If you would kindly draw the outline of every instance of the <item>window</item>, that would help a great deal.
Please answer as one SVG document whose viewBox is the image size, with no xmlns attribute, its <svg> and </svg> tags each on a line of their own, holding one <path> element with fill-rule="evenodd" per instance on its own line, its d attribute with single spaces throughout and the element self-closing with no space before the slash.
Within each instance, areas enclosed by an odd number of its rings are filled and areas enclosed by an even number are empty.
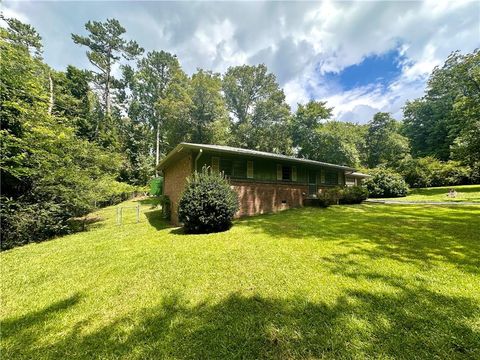
<svg viewBox="0 0 480 360">
<path fill-rule="evenodd" d="M 286 181 L 292 181 L 293 176 L 292 173 L 293 173 L 292 168 L 293 167 L 289 166 L 277 164 L 277 180 Z M 294 175 L 296 180 L 296 167 L 295 169 L 295 173 Z"/>
<path fill-rule="evenodd" d="M 220 161 L 220 171 L 224 173 L 224 175 L 229 177 L 232 176 L 232 161 L 228 159 L 221 158 Z"/>
<path fill-rule="evenodd" d="M 356 184 L 355 178 L 353 177 L 346 177 L 345 180 L 347 186 L 355 186 Z"/>
<path fill-rule="evenodd" d="M 247 178 L 252 178 L 254 177 L 253 172 L 253 161 L 247 161 Z"/>
<path fill-rule="evenodd" d="M 289 166 L 282 166 L 282 180 L 291 180 L 291 167 Z"/>
<path fill-rule="evenodd" d="M 233 160 L 232 165 L 232 177 L 239 178 L 245 178 L 246 176 L 246 165 L 245 161 L 241 160 Z"/>
<path fill-rule="evenodd" d="M 331 170 L 325 170 L 325 184 L 330 185 L 337 185 L 338 183 L 338 172 Z"/>
<path fill-rule="evenodd" d="M 224 158 L 216 157 L 212 157 L 211 163 L 211 167 L 212 171 L 217 172 L 222 172 L 225 176 L 233 178 L 245 178 L 249 177 L 253 178 L 253 162 L 251 162 L 251 176 L 247 176 L 248 166 L 247 161 L 238 159 Z"/>
</svg>

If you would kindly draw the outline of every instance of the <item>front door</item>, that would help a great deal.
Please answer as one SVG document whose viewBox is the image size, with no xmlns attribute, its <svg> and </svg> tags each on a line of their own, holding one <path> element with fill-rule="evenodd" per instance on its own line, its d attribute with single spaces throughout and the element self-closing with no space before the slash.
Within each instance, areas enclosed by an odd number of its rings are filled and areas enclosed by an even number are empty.
<svg viewBox="0 0 480 360">
<path fill-rule="evenodd" d="M 308 176 L 308 180 L 309 196 L 316 195 L 317 193 L 316 174 L 316 172 L 312 170 L 309 170 Z"/>
</svg>

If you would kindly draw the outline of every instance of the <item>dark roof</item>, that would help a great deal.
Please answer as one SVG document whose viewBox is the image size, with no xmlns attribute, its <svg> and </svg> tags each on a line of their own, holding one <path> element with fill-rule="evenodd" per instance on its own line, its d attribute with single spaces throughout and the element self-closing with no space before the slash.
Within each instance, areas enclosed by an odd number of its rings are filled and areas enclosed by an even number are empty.
<svg viewBox="0 0 480 360">
<path fill-rule="evenodd" d="M 242 155 L 254 157 L 268 158 L 270 159 L 294 162 L 312 165 L 329 167 L 351 171 L 355 171 L 355 168 L 317 161 L 278 154 L 254 150 L 218 145 L 203 144 L 187 143 L 183 142 L 178 145 L 159 163 L 158 168 L 163 169 L 175 156 L 177 154 L 181 152 L 185 149 L 200 150 L 200 149 L 218 153 Z"/>
</svg>

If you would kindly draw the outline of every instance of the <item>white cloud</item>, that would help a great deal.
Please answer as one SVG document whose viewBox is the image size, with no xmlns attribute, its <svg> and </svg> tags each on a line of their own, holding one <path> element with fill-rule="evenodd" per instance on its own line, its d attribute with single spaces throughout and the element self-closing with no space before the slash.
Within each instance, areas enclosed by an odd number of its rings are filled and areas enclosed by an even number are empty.
<svg viewBox="0 0 480 360">
<path fill-rule="evenodd" d="M 17 6 L 13 4 L 9 4 L 9 6 L 2 6 L 1 12 L 4 17 L 9 18 L 15 18 L 23 22 L 27 23 L 30 21 L 28 16 L 20 11 Z"/>
<path fill-rule="evenodd" d="M 351 2 L 246 2 L 242 3 L 204 2 L 90 2 L 86 3 L 22 2 L 3 2 L 3 11 L 33 24 L 45 39 L 45 60 L 55 67 L 63 68 L 70 63 L 79 66 L 88 66 L 83 49 L 71 43 L 70 32 L 83 33 L 83 24 L 88 20 L 104 20 L 115 16 L 126 27 L 128 36 L 137 40 L 147 50 L 162 49 L 177 54 L 185 70 L 190 74 L 200 67 L 222 72 L 228 67 L 245 63 L 255 64 L 264 63 L 275 73 L 286 94 L 288 102 L 295 108 L 297 102 L 304 102 L 310 99 L 327 100 L 331 106 L 335 106 L 335 115 L 342 120 L 367 121 L 375 111 L 388 111 L 401 118 L 401 109 L 405 101 L 422 94 L 426 79 L 434 66 L 442 64 L 450 52 L 457 49 L 468 52 L 479 46 L 480 29 L 478 1 L 446 1 L 430 0 L 425 2 L 387 1 Z M 402 74 L 386 87 L 372 85 L 345 90 L 323 77 L 326 72 L 338 72 L 347 67 L 361 62 L 365 57 L 382 54 L 395 48 L 402 54 Z"/>
</svg>

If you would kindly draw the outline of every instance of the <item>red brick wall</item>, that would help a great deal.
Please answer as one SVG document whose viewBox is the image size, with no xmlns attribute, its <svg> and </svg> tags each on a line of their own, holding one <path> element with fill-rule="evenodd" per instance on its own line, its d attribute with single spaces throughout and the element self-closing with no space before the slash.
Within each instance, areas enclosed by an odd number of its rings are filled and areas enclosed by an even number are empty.
<svg viewBox="0 0 480 360">
<path fill-rule="evenodd" d="M 232 188 L 238 193 L 240 206 L 239 210 L 236 215 L 236 217 L 275 212 L 294 207 L 303 206 L 304 194 L 308 194 L 308 185 L 287 184 L 232 181 Z"/>
<path fill-rule="evenodd" d="M 187 177 L 191 175 L 192 171 L 192 156 L 187 154 L 178 161 L 164 169 L 164 194 L 168 196 L 171 202 L 171 223 L 178 226 L 178 203 L 185 186 Z"/>
</svg>

